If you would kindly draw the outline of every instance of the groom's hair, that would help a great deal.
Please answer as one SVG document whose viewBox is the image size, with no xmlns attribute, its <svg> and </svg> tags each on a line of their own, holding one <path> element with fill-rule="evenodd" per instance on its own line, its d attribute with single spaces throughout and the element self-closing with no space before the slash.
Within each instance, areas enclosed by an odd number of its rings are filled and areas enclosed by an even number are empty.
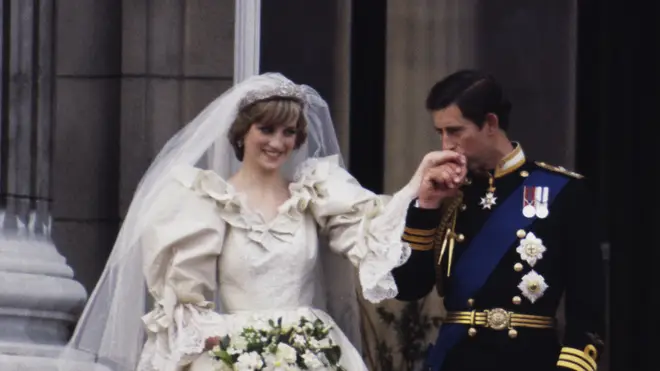
<svg viewBox="0 0 660 371">
<path fill-rule="evenodd" d="M 461 70 L 446 77 L 431 88 L 426 101 L 426 108 L 431 111 L 441 110 L 455 103 L 461 111 L 463 116 L 481 128 L 485 121 L 487 114 L 491 113 L 497 115 L 500 128 L 505 131 L 508 127 L 511 104 L 505 96 L 501 87 L 493 76 L 477 70 Z"/>
</svg>

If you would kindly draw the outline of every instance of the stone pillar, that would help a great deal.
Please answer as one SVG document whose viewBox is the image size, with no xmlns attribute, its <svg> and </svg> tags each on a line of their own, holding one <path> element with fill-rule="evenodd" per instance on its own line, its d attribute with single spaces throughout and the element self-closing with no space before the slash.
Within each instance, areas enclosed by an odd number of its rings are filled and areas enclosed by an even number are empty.
<svg viewBox="0 0 660 371">
<path fill-rule="evenodd" d="M 261 0 L 237 0 L 235 3 L 234 40 L 234 83 L 239 83 L 251 76 L 259 74 L 260 56 Z"/>
<path fill-rule="evenodd" d="M 14 0 L 0 2 L 2 20 L 10 20 L 2 25 L 2 41 L 10 44 L 2 46 L 2 65 L 8 72 L 1 81 L 2 101 L 1 121 L 2 143 L 0 163 L 1 178 L 0 219 L 0 347 L 0 367 L 3 371 L 14 370 L 42 370 L 53 361 L 48 359 L 57 355 L 68 339 L 70 326 L 74 324 L 86 298 L 85 289 L 73 279 L 73 272 L 51 240 L 51 157 L 53 94 L 53 40 L 54 0 Z"/>
<path fill-rule="evenodd" d="M 115 0 L 68 0 L 56 2 L 55 53 L 55 108 L 54 112 L 52 197 L 53 201 L 53 238 L 60 250 L 74 270 L 76 279 L 91 293 L 110 253 L 120 221 L 117 212 L 118 186 L 119 86 L 121 39 L 121 9 Z"/>
</svg>

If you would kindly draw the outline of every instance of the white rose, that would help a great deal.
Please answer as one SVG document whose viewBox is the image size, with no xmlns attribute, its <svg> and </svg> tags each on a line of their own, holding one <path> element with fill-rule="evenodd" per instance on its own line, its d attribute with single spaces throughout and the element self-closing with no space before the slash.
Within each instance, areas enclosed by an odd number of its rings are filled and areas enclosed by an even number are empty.
<svg viewBox="0 0 660 371">
<path fill-rule="evenodd" d="M 237 362 L 234 366 L 236 371 L 250 371 L 259 369 L 263 366 L 263 362 L 261 356 L 255 352 L 251 352 L 249 353 L 243 354 L 238 357 Z"/>
<path fill-rule="evenodd" d="M 294 345 L 302 347 L 306 345 L 306 339 L 304 336 L 300 335 L 296 335 L 293 337 L 293 341 Z"/>
<path fill-rule="evenodd" d="M 230 344 L 232 348 L 243 351 L 247 349 L 248 343 L 247 339 L 246 339 L 242 336 L 238 336 L 231 338 Z"/>
<path fill-rule="evenodd" d="M 283 361 L 287 363 L 294 363 L 297 358 L 297 353 L 295 349 L 286 344 L 280 343 L 277 345 L 276 358 Z"/>
<path fill-rule="evenodd" d="M 308 368 L 313 370 L 316 369 L 320 368 L 324 366 L 322 362 L 312 353 L 308 351 L 306 351 L 303 355 L 302 357 L 305 364 Z"/>
</svg>

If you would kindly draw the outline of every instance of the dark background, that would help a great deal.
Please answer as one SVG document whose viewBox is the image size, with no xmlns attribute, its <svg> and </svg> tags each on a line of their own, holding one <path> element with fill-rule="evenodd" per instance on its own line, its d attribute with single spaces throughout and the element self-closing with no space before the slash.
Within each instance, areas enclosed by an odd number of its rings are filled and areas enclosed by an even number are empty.
<svg viewBox="0 0 660 371">
<path fill-rule="evenodd" d="M 599 198 L 601 210 L 605 223 L 603 231 L 611 246 L 610 269 L 610 370 L 617 371 L 658 370 L 657 351 L 652 344 L 658 340 L 659 322 L 654 320 L 658 303 L 660 277 L 657 273 L 660 254 L 655 238 L 659 223 L 656 173 L 660 167 L 657 137 L 652 134 L 658 123 L 657 107 L 660 100 L 659 56 L 660 34 L 660 7 L 657 2 L 628 2 L 609 0 L 579 1 L 578 105 L 577 162 L 579 170 L 589 175 L 590 185 Z"/>
</svg>

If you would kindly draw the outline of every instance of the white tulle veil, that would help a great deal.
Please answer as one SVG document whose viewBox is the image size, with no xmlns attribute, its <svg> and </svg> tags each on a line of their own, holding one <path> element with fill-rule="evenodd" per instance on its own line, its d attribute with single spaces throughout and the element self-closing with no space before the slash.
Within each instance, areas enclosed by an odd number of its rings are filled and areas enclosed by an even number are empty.
<svg viewBox="0 0 660 371">
<path fill-rule="evenodd" d="M 275 92 L 280 86 L 293 83 L 280 74 L 268 73 L 249 78 L 237 84 L 212 102 L 195 118 L 169 140 L 153 162 L 139 184 L 106 266 L 81 316 L 71 339 L 58 361 L 59 371 L 80 370 L 92 370 L 133 371 L 137 365 L 145 338 L 141 317 L 148 311 L 149 300 L 142 269 L 143 258 L 140 243 L 140 237 L 158 202 L 160 192 L 169 179 L 169 171 L 174 165 L 186 164 L 214 170 L 226 180 L 240 167 L 227 138 L 227 133 L 236 116 L 241 99 L 255 92 Z M 327 310 L 355 346 L 360 350 L 359 314 L 353 268 L 348 261 L 323 249 L 320 261 L 316 305 Z M 341 154 L 327 104 L 315 90 L 308 86 L 298 85 L 303 97 L 308 125 L 308 141 L 292 155 L 284 168 L 290 177 L 297 165 L 308 158 Z M 76 361 L 92 358 L 97 363 L 92 367 Z"/>
</svg>

